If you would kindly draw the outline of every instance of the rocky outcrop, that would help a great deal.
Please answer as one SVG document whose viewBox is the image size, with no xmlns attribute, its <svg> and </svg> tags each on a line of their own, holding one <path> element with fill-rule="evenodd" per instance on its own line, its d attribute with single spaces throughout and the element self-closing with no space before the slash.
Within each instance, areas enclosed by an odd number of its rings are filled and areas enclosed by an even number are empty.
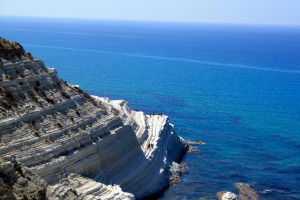
<svg viewBox="0 0 300 200">
<path fill-rule="evenodd" d="M 0 157 L 0 199 L 8 200 L 21 199 L 46 199 L 46 193 L 47 183 L 38 176 L 32 173 L 29 169 L 25 167 L 20 165 L 17 161 L 6 160 Z"/>
<path fill-rule="evenodd" d="M 217 193 L 217 196 L 219 200 L 259 200 L 259 197 L 257 193 L 252 187 L 250 184 L 246 183 L 236 183 L 235 186 L 238 190 L 239 188 L 239 192 L 238 196 L 231 192 L 222 191 Z"/>
<path fill-rule="evenodd" d="M 172 174 L 171 178 L 169 179 L 171 180 L 170 185 L 173 186 L 180 182 L 180 178 L 181 174 L 185 172 L 186 170 L 187 172 L 187 167 L 185 163 L 182 162 L 179 164 L 175 162 L 173 162 L 170 170 Z"/>
<path fill-rule="evenodd" d="M 116 185 L 112 186 L 103 184 L 86 177 L 83 177 L 77 174 L 72 174 L 67 177 L 69 178 L 64 179 L 58 184 L 48 187 L 48 192 L 47 197 L 50 199 L 87 199 L 100 200 L 104 199 L 111 200 L 131 200 L 135 199 L 133 194 L 123 192 L 121 188 Z"/>
<path fill-rule="evenodd" d="M 253 188 L 250 184 L 246 183 L 237 183 L 236 182 L 235 187 L 239 189 L 239 200 L 257 200 L 259 199 L 259 195 L 258 194 Z"/>
<path fill-rule="evenodd" d="M 16 161 L 47 182 L 48 186 L 47 194 L 49 199 L 98 199 L 102 198 L 139 199 L 157 192 L 168 186 L 171 173 L 170 168 L 172 162 L 179 162 L 186 146 L 176 134 L 173 125 L 168 122 L 168 117 L 163 115 L 146 115 L 142 112 L 131 111 L 126 101 L 111 101 L 105 98 L 93 97 L 84 92 L 77 86 L 73 86 L 58 78 L 56 70 L 45 67 L 43 61 L 29 56 L 19 44 L 0 40 L 0 46 L 6 50 L 0 50 L 0 147 L 0 155 L 5 159 L 14 157 Z M 21 50 L 10 50 L 15 45 L 20 46 Z"/>
<path fill-rule="evenodd" d="M 19 43 L 15 42 L 11 42 L 1 37 L 0 38 L 0 56 L 5 58 L 8 59 L 13 59 L 17 57 L 19 58 L 22 57 L 26 57 L 30 59 L 34 59 L 33 58 L 30 53 L 26 53 L 23 48 Z"/>
</svg>

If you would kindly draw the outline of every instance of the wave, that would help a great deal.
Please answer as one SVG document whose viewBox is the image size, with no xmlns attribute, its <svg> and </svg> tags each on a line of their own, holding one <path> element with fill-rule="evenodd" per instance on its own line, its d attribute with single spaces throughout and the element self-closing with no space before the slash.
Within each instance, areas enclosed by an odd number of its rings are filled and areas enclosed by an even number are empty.
<svg viewBox="0 0 300 200">
<path fill-rule="evenodd" d="M 300 76 L 300 70 L 294 70 L 278 68 L 269 68 L 265 67 L 255 66 L 240 64 L 224 63 L 220 62 L 204 61 L 200 60 L 183 58 L 173 57 L 167 57 L 151 55 L 139 54 L 130 53 L 126 53 L 110 51 L 99 50 L 87 49 L 74 48 L 66 47 L 53 46 L 41 45 L 28 44 L 24 44 L 24 46 L 32 47 L 45 48 L 62 49 L 76 51 L 93 52 L 111 54 L 123 56 L 134 57 L 153 59 L 161 60 L 174 61 L 193 63 L 197 63 L 199 64 L 212 66 L 227 67 L 245 69 L 247 69 L 265 71 L 283 73 L 299 74 Z"/>
</svg>

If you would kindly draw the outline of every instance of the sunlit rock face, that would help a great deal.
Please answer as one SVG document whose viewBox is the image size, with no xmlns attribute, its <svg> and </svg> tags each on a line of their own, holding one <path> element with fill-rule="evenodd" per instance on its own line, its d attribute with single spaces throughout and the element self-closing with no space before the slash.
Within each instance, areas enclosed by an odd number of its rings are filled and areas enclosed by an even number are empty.
<svg viewBox="0 0 300 200">
<path fill-rule="evenodd" d="M 48 185 L 47 196 L 51 199 L 71 199 L 77 196 L 98 199 L 105 197 L 105 199 L 139 199 L 157 192 L 169 185 L 170 167 L 173 161 L 178 162 L 187 147 L 176 134 L 173 125 L 168 122 L 168 117 L 164 115 L 146 115 L 142 112 L 132 111 L 126 101 L 112 101 L 108 99 L 88 95 L 77 86 L 70 85 L 59 78 L 55 69 L 47 68 L 42 61 L 25 52 L 22 46 L 17 43 L 12 43 L 0 37 L 0 156 L 5 159 L 14 159 L 23 166 L 46 181 Z"/>
</svg>

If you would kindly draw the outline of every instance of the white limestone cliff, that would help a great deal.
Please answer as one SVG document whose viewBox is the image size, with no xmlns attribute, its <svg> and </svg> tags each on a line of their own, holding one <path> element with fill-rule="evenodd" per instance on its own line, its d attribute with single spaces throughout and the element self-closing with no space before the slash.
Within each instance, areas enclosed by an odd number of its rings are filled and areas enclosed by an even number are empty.
<svg viewBox="0 0 300 200">
<path fill-rule="evenodd" d="M 58 78 L 56 70 L 45 67 L 43 61 L 32 57 L 18 48 L 17 54 L 12 50 L 2 49 L 0 44 L 0 155 L 4 158 L 13 158 L 19 163 L 46 181 L 48 185 L 47 193 L 48 199 L 140 199 L 158 192 L 168 186 L 170 175 L 170 167 L 173 161 L 178 163 L 187 146 L 175 133 L 173 125 L 169 123 L 167 115 L 146 115 L 142 112 L 132 111 L 126 101 L 112 101 L 108 99 L 88 95 L 77 86 L 73 86 Z"/>
</svg>

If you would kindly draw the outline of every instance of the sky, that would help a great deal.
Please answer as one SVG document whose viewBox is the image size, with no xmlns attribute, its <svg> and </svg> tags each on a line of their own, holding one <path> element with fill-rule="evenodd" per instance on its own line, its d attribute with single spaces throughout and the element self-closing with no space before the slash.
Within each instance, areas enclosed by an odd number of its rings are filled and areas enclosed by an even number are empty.
<svg viewBox="0 0 300 200">
<path fill-rule="evenodd" d="M 0 0 L 0 16 L 24 16 L 45 17 L 68 18 L 109 19 L 126 20 L 157 21 L 161 21 L 213 23 L 227 23 L 250 24 L 263 24 L 300 25 L 300 0 Z"/>
</svg>

